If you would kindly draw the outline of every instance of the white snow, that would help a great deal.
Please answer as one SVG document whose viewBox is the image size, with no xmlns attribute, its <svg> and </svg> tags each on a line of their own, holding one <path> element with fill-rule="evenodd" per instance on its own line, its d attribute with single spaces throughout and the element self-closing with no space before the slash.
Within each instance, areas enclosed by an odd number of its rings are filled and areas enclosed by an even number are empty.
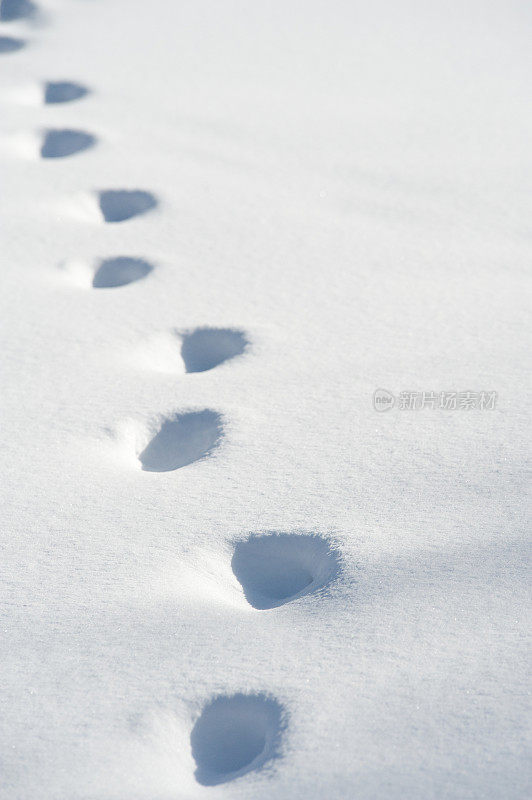
<svg viewBox="0 0 532 800">
<path fill-rule="evenodd" d="M 530 265 L 530 6 L 518 0 L 329 0 L 2 0 L 0 7 L 0 168 L 2 377 L 1 412 L 3 467 L 0 684 L 0 797 L 4 800 L 324 800 L 514 800 L 528 796 L 526 644 L 526 426 L 529 408 L 527 311 Z M 392 392 L 497 391 L 494 410 L 373 410 L 372 397 L 378 387 Z"/>
</svg>

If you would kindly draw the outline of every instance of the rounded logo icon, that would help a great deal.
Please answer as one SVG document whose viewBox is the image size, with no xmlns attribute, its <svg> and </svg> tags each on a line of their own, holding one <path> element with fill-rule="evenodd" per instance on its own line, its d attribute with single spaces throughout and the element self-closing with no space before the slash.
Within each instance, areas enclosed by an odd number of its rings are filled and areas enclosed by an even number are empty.
<svg viewBox="0 0 532 800">
<path fill-rule="evenodd" d="M 375 391 L 373 397 L 373 405 L 375 410 L 381 412 L 387 411 L 393 407 L 395 403 L 395 397 L 392 393 L 385 389 L 380 388 Z"/>
</svg>

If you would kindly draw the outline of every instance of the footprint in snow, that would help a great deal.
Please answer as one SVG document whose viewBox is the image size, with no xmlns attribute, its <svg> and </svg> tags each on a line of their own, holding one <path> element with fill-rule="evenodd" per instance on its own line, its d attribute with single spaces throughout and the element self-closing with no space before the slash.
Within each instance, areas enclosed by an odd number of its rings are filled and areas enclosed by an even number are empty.
<svg viewBox="0 0 532 800">
<path fill-rule="evenodd" d="M 219 446 L 223 432 L 221 415 L 211 410 L 207 409 L 199 412 L 187 412 L 174 415 L 164 419 L 158 431 L 138 457 L 144 471 L 155 472 L 173 471 L 193 463 L 211 454 L 214 449 Z"/>
<path fill-rule="evenodd" d="M 71 102 L 81 98 L 87 95 L 89 91 L 85 86 L 74 82 L 62 81 L 56 82 L 46 82 L 44 85 L 44 104 L 55 104 Z"/>
<path fill-rule="evenodd" d="M 6 36 L 0 36 L 0 54 L 7 54 L 15 52 L 21 49 L 25 46 L 26 42 L 20 39 Z"/>
<path fill-rule="evenodd" d="M 317 592 L 336 578 L 340 570 L 340 555 L 328 541 L 317 536 L 312 535 L 277 533 L 270 533 L 263 535 L 255 535 L 246 540 L 236 544 L 231 566 L 236 577 L 242 586 L 247 600 L 254 608 L 262 610 L 275 608 L 304 595 Z"/>
<path fill-rule="evenodd" d="M 193 373 L 207 371 L 243 353 L 249 343 L 243 331 L 232 329 L 202 327 L 182 334 L 181 354 L 187 373 Z"/>
<path fill-rule="evenodd" d="M 87 149 L 95 144 L 96 140 L 92 135 L 81 131 L 66 129 L 59 130 L 49 130 L 45 132 L 40 152 L 42 158 L 46 159 L 67 157 Z"/>
<path fill-rule="evenodd" d="M 124 286 L 130 283 L 143 279 L 153 271 L 153 266 L 148 262 L 140 258 L 122 256 L 103 260 L 95 272 L 92 282 L 93 288 L 112 288 Z"/>
<path fill-rule="evenodd" d="M 283 707 L 274 699 L 262 694 L 237 694 L 230 696 L 218 696 L 205 707 L 193 728 L 190 737 L 192 754 L 197 766 L 195 777 L 201 785 L 212 786 L 236 779 L 251 771 L 260 769 L 264 763 L 278 755 L 278 747 L 283 727 Z"/>
<path fill-rule="evenodd" d="M 38 7 L 30 0 L 0 0 L 0 22 L 6 22 L 15 21 L 21 19 L 27 19 L 35 16 Z"/>
<path fill-rule="evenodd" d="M 103 190 L 98 193 L 98 201 L 101 212 L 105 221 L 109 223 L 117 223 L 145 213 L 155 208 L 159 204 L 154 195 L 149 192 L 141 190 Z"/>
</svg>

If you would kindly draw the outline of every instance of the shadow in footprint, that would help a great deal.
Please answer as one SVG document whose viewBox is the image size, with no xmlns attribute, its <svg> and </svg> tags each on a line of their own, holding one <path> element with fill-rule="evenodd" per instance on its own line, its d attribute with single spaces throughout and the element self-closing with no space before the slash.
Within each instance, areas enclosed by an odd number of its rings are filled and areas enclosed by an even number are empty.
<svg viewBox="0 0 532 800">
<path fill-rule="evenodd" d="M 72 155 L 87 149 L 95 144 L 96 140 L 94 136 L 81 131 L 65 129 L 61 130 L 50 130 L 45 133 L 44 140 L 41 149 L 41 158 L 60 158 Z"/>
<path fill-rule="evenodd" d="M 6 54 L 10 53 L 15 52 L 21 49 L 25 46 L 26 42 L 23 40 L 11 37 L 4 36 L 0 36 L 0 54 Z"/>
<path fill-rule="evenodd" d="M 91 285 L 95 288 L 113 288 L 123 286 L 136 281 L 143 279 L 153 270 L 153 266 L 143 259 L 123 256 L 103 260 L 96 272 Z"/>
<path fill-rule="evenodd" d="M 200 412 L 188 412 L 176 415 L 164 421 L 159 431 L 139 456 L 143 471 L 162 472 L 175 470 L 193 463 L 207 456 L 219 445 L 222 434 L 222 424 L 221 415 L 211 410 L 207 409 Z"/>
<path fill-rule="evenodd" d="M 99 203 L 101 211 L 105 221 L 114 223 L 123 221 L 147 212 L 157 206 L 157 199 L 150 192 L 139 190 L 105 190 L 98 193 Z"/>
<path fill-rule="evenodd" d="M 183 335 L 181 353 L 187 373 L 203 372 L 209 370 L 230 359 L 243 353 L 249 342 L 242 331 L 229 329 L 207 328 L 199 328 Z"/>
<path fill-rule="evenodd" d="M 253 770 L 257 770 L 267 761 L 277 756 L 277 747 L 282 731 L 283 708 L 276 700 L 261 694 L 252 695 L 237 694 L 230 696 L 219 696 L 206 706 L 194 726 L 190 737 L 192 753 L 197 766 L 195 774 L 196 779 L 201 785 L 212 786 L 233 780 Z"/>
<path fill-rule="evenodd" d="M 3 22 L 15 21 L 20 19 L 33 17 L 37 11 L 37 6 L 30 0 L 0 0 L 0 21 Z"/>
<path fill-rule="evenodd" d="M 318 591 L 338 576 L 340 569 L 340 561 L 339 554 L 328 541 L 317 536 L 305 534 L 270 533 L 263 535 L 254 535 L 247 540 L 236 544 L 231 564 L 234 574 L 242 586 L 246 599 L 254 608 L 262 610 L 275 608 L 304 595 Z"/>
<path fill-rule="evenodd" d="M 59 82 L 46 82 L 44 85 L 44 104 L 54 104 L 71 102 L 81 98 L 87 95 L 89 90 L 82 85 L 72 82 L 63 81 Z"/>
</svg>

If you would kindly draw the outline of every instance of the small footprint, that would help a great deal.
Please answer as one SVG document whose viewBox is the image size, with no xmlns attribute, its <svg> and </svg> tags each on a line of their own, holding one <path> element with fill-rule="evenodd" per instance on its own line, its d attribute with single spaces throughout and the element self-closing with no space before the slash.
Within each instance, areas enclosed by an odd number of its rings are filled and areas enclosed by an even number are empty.
<svg viewBox="0 0 532 800">
<path fill-rule="evenodd" d="M 87 149 L 94 145 L 96 141 L 95 137 L 90 134 L 81 131 L 66 129 L 60 130 L 49 130 L 45 132 L 43 141 L 40 152 L 42 158 L 60 158 L 69 156 Z"/>
<path fill-rule="evenodd" d="M 20 39 L 6 36 L 0 36 L 0 54 L 8 54 L 17 51 L 21 49 L 26 45 L 25 41 Z"/>
<path fill-rule="evenodd" d="M 89 91 L 86 87 L 78 83 L 63 81 L 57 82 L 46 82 L 44 85 L 44 104 L 54 104 L 71 102 L 87 95 Z"/>
<path fill-rule="evenodd" d="M 37 6 L 30 0 L 0 0 L 0 22 L 8 22 L 26 18 L 31 18 L 37 13 Z"/>
<path fill-rule="evenodd" d="M 220 414 L 208 409 L 198 412 L 188 412 L 175 415 L 164 420 L 158 432 L 138 457 L 144 471 L 157 472 L 172 471 L 193 463 L 210 454 L 220 443 L 222 435 L 222 420 Z"/>
<path fill-rule="evenodd" d="M 187 373 L 193 373 L 207 371 L 230 359 L 242 354 L 249 343 L 244 333 L 239 330 L 203 327 L 182 335 L 181 353 Z"/>
<path fill-rule="evenodd" d="M 99 204 L 101 212 L 106 222 L 113 223 L 124 221 L 144 213 L 156 207 L 158 203 L 154 195 L 149 192 L 140 190 L 103 190 L 98 193 Z"/>
<path fill-rule="evenodd" d="M 103 260 L 94 275 L 92 282 L 93 288 L 113 288 L 123 286 L 142 279 L 152 272 L 153 266 L 143 259 L 139 258 L 121 256 Z"/>
<path fill-rule="evenodd" d="M 338 576 L 340 569 L 340 561 L 339 554 L 328 541 L 317 536 L 280 533 L 272 533 L 264 535 L 256 535 L 236 544 L 231 566 L 236 577 L 242 586 L 247 600 L 254 608 L 262 610 L 275 608 L 304 595 L 318 591 Z"/>
<path fill-rule="evenodd" d="M 236 694 L 231 696 L 218 696 L 205 707 L 194 726 L 190 737 L 192 754 L 197 766 L 195 776 L 198 783 L 207 786 L 212 786 L 236 779 L 253 770 L 260 769 L 266 761 L 278 756 L 278 748 L 283 728 L 283 708 L 277 700 L 261 694 Z"/>
</svg>

